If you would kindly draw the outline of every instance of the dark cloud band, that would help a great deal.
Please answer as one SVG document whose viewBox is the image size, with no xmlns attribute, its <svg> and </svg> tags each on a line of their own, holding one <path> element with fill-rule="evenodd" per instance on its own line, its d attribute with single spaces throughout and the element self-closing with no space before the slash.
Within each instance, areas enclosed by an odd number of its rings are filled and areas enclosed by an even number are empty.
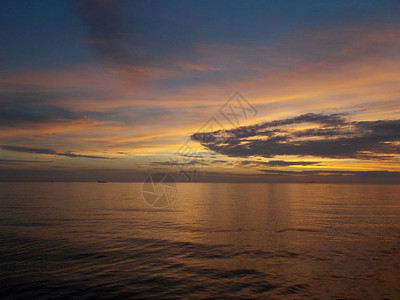
<svg viewBox="0 0 400 300">
<path fill-rule="evenodd" d="M 346 158 L 382 160 L 386 160 L 400 154 L 400 146 L 395 143 L 400 141 L 400 120 L 356 121 L 350 121 L 345 118 L 347 114 L 315 114 L 311 113 L 292 118 L 236 128 L 231 130 L 202 133 L 196 133 L 191 136 L 192 140 L 200 142 L 205 148 L 218 153 L 234 157 L 245 157 L 256 156 L 270 158 L 280 155 L 311 156 L 326 158 Z M 297 129 L 296 125 L 303 123 L 309 124 L 315 128 L 307 129 Z"/>
<path fill-rule="evenodd" d="M 103 156 L 85 155 L 80 154 L 76 154 L 72 152 L 58 152 L 54 150 L 45 148 L 36 148 L 24 147 L 8 145 L 2 145 L 0 148 L 4 150 L 18 152 L 30 153 L 35 154 L 41 154 L 59 156 L 63 156 L 75 158 L 79 158 L 100 159 L 111 159 L 113 158 Z"/>
</svg>

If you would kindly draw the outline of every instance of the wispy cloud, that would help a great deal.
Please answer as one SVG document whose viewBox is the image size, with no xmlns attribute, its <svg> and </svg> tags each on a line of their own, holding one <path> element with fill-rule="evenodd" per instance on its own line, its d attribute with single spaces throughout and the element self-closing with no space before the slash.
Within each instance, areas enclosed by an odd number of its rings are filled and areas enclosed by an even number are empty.
<svg viewBox="0 0 400 300">
<path fill-rule="evenodd" d="M 298 166 L 307 166 L 320 164 L 320 162 L 306 161 L 291 161 L 275 160 L 271 160 L 267 162 L 261 161 L 257 161 L 243 160 L 245 161 L 240 161 L 240 165 L 245 166 L 264 166 L 277 167 Z"/>
<path fill-rule="evenodd" d="M 103 0 L 99 1 L 89 0 L 84 0 L 78 10 L 78 14 L 81 18 L 87 30 L 88 38 L 88 44 L 95 54 L 96 56 L 109 62 L 115 62 L 121 64 L 132 63 L 132 57 L 126 44 L 122 30 L 120 21 L 121 17 L 119 13 L 119 1 L 113 1 Z"/>
<path fill-rule="evenodd" d="M 54 161 L 46 161 L 24 160 L 20 160 L 4 159 L 0 159 L 0 164 L 17 164 L 22 163 L 20 164 L 31 163 L 51 163 Z"/>
<path fill-rule="evenodd" d="M 0 148 L 4 150 L 10 151 L 27 153 L 36 154 L 52 155 L 57 156 L 64 156 L 74 158 L 79 158 L 100 159 L 114 159 L 111 157 L 100 156 L 92 155 L 88 155 L 78 154 L 71 152 L 58 152 L 54 150 L 45 148 L 36 148 L 26 147 L 7 145 L 2 145 Z"/>
</svg>

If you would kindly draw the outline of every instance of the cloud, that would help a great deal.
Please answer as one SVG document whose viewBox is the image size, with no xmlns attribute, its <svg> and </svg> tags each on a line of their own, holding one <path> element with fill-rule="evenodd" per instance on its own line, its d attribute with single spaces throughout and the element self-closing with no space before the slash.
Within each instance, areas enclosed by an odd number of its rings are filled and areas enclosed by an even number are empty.
<svg viewBox="0 0 400 300">
<path fill-rule="evenodd" d="M 182 162 L 168 161 L 154 162 L 150 162 L 150 165 L 153 166 L 178 166 L 183 167 L 181 166 L 196 165 L 208 165 L 208 163 L 197 159 L 193 159 L 193 160 Z"/>
<path fill-rule="evenodd" d="M 234 157 L 247 157 L 254 156 L 270 158 L 280 155 L 311 156 L 326 158 L 354 158 L 364 160 L 386 160 L 400 154 L 400 148 L 398 143 L 400 139 L 400 120 L 356 121 L 350 121 L 344 118 L 348 114 L 316 114 L 310 113 L 291 118 L 236 128 L 235 129 L 193 134 L 190 139 L 200 142 L 205 148 L 218 153 Z M 314 128 L 303 128 L 309 126 Z"/>
<path fill-rule="evenodd" d="M 400 172 L 376 171 L 292 171 L 265 170 L 258 174 L 247 174 L 244 177 L 243 174 L 234 174 L 226 172 L 202 172 L 193 177 L 194 182 L 248 182 L 252 183 L 257 182 L 269 183 L 280 182 L 303 182 L 330 183 L 361 183 L 398 184 L 400 177 Z M 141 171 L 129 169 L 72 169 L 65 170 L 51 169 L 8 169 L 2 168 L 0 171 L 0 180 L 33 181 L 96 181 L 100 180 L 111 181 L 129 181 L 142 182 L 151 171 L 147 170 Z M 178 170 L 172 175 L 177 182 L 188 180 L 183 176 L 178 176 Z"/>
<path fill-rule="evenodd" d="M 380 142 L 370 151 L 364 152 L 376 138 L 366 141 L 366 136 L 353 133 L 375 131 L 379 129 L 357 128 L 351 124 L 344 125 L 346 115 L 331 115 L 301 114 L 311 111 L 322 111 L 337 107 L 341 110 L 366 110 L 360 118 L 366 120 L 396 118 L 399 112 L 398 83 L 395 79 L 399 77 L 398 4 L 368 5 L 354 3 L 318 5 L 311 9 L 305 5 L 258 2 L 229 5 L 229 1 L 203 3 L 199 2 L 172 3 L 167 1 L 143 1 L 83 0 L 71 5 L 78 10 L 83 27 L 73 19 L 67 22 L 66 37 L 73 36 L 82 41 L 85 31 L 87 39 L 82 51 L 84 58 L 64 47 L 53 47 L 56 52 L 62 52 L 66 58 L 77 57 L 77 62 L 66 67 L 38 65 L 31 70 L 27 65 L 19 69 L 2 71 L 0 75 L 0 132 L 1 144 L 18 145 L 33 145 L 44 148 L 48 145 L 56 145 L 58 151 L 65 153 L 71 149 L 79 153 L 89 153 L 87 149 L 99 149 L 107 156 L 118 151 L 143 155 L 157 155 L 162 152 L 171 154 L 179 147 L 181 140 L 214 114 L 233 91 L 239 89 L 260 112 L 259 117 L 268 114 L 269 120 L 279 120 L 274 124 L 260 124 L 266 128 L 246 127 L 225 134 L 234 137 L 221 149 L 224 139 L 216 137 L 218 142 L 205 145 L 220 153 L 240 157 L 252 154 L 282 161 L 298 159 L 277 157 L 279 153 L 296 153 L 321 157 L 354 157 L 375 160 L 392 159 L 397 145 Z M 131 91 L 132 86 L 143 78 L 149 85 L 144 85 L 138 94 Z M 315 128 L 292 129 L 303 122 L 310 122 Z M 87 47 L 99 61 L 87 60 Z M 301 116 L 281 121 L 282 115 Z M 13 58 L 19 61 L 24 58 L 10 51 Z M 49 41 L 48 35 L 43 34 L 43 42 Z M 345 138 L 364 137 L 359 141 Z M 15 34 L 19 47 L 24 46 Z M 279 164 L 270 162 L 268 167 Z M 361 145 L 345 145 L 349 142 Z M 362 151 L 350 147 L 361 147 Z M 369 22 L 372 15 L 375 22 Z"/>
<path fill-rule="evenodd" d="M 14 160 L 4 159 L 0 159 L 0 164 L 7 164 L 24 163 L 51 163 L 55 161 L 40 161 L 24 160 Z"/>
<path fill-rule="evenodd" d="M 100 159 L 114 159 L 110 157 L 101 156 L 89 155 L 76 154 L 72 152 L 58 152 L 54 150 L 45 148 L 36 148 L 26 147 L 7 145 L 2 145 L 0 148 L 4 150 L 18 152 L 37 154 L 41 154 L 59 156 L 63 156 L 75 158 L 79 158 Z"/>
<path fill-rule="evenodd" d="M 291 177 L 292 176 L 315 176 L 319 178 L 330 177 L 330 176 L 337 177 L 353 177 L 376 178 L 382 178 L 386 177 L 399 178 L 400 176 L 400 172 L 382 171 L 341 171 L 331 170 L 329 171 L 313 170 L 286 171 L 278 170 L 263 169 L 258 171 L 260 171 L 266 174 L 272 175 L 287 176 Z"/>
<path fill-rule="evenodd" d="M 305 161 L 291 161 L 275 160 L 271 160 L 267 162 L 259 161 L 254 161 L 244 160 L 246 161 L 241 161 L 240 164 L 244 166 L 264 166 L 277 167 L 296 166 L 307 166 L 319 164 L 321 162 Z"/>
<path fill-rule="evenodd" d="M 0 106 L 0 126 L 11 127 L 18 127 L 29 126 L 46 123 L 63 122 L 77 120 L 82 117 L 77 114 L 62 108 L 47 104 L 40 103 L 32 101 L 31 103 L 19 104 L 14 104 L 10 103 L 6 104 Z"/>
<path fill-rule="evenodd" d="M 97 0 L 85 0 L 78 10 L 78 14 L 82 20 L 86 28 L 88 36 L 88 42 L 95 55 L 104 60 L 119 63 L 123 63 L 132 62 L 132 57 L 124 39 L 120 22 L 120 15 L 118 10 L 119 6 L 119 1 L 105 0 L 95 1 Z"/>
</svg>

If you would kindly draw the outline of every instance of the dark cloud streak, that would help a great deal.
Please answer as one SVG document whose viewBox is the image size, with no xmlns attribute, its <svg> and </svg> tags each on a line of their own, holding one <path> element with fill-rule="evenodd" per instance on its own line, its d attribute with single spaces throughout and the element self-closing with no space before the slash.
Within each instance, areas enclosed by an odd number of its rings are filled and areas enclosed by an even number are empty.
<svg viewBox="0 0 400 300">
<path fill-rule="evenodd" d="M 198 141 L 209 150 L 222 154 L 234 157 L 243 157 L 256 156 L 270 158 L 280 155 L 311 156 L 326 158 L 353 158 L 366 160 L 371 159 L 379 159 L 386 160 L 400 153 L 400 147 L 392 142 L 400 142 L 400 120 L 356 121 L 349 121 L 345 119 L 346 114 L 306 114 L 297 117 L 247 126 L 229 130 L 204 133 L 196 133 L 191 136 L 192 140 Z M 309 129 L 297 129 L 292 126 L 303 123 L 310 123 L 318 128 Z M 203 140 L 206 135 L 208 140 Z"/>
<path fill-rule="evenodd" d="M 275 160 L 271 160 L 267 162 L 261 161 L 252 161 L 244 160 L 246 161 L 241 161 L 240 164 L 245 166 L 248 165 L 264 166 L 277 167 L 296 166 L 305 166 L 316 165 L 320 163 L 321 162 L 303 161 L 291 161 Z"/>
<path fill-rule="evenodd" d="M 2 145 L 0 148 L 4 150 L 10 151 L 27 153 L 36 154 L 52 155 L 57 156 L 64 156 L 74 158 L 79 158 L 100 159 L 113 159 L 110 157 L 100 156 L 88 155 L 76 154 L 72 152 L 58 152 L 54 150 L 45 148 L 36 148 L 26 147 L 7 145 Z"/>
<path fill-rule="evenodd" d="M 16 160 L 4 159 L 0 159 L 0 164 L 7 164 L 30 163 L 51 163 L 55 161 L 40 161 L 24 160 Z"/>
</svg>

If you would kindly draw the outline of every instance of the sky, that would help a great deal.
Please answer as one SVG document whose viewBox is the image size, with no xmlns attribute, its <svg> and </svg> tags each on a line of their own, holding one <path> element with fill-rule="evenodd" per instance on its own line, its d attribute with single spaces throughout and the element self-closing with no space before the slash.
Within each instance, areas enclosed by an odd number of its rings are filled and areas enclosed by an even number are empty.
<svg viewBox="0 0 400 300">
<path fill-rule="evenodd" d="M 53 1 L 1 0 L 0 9 L 0 180 L 141 181 L 152 173 L 170 173 L 176 181 L 386 183 L 400 183 L 400 1 L 313 1 L 309 0 L 265 1 L 127 1 L 109 0 Z"/>
</svg>

